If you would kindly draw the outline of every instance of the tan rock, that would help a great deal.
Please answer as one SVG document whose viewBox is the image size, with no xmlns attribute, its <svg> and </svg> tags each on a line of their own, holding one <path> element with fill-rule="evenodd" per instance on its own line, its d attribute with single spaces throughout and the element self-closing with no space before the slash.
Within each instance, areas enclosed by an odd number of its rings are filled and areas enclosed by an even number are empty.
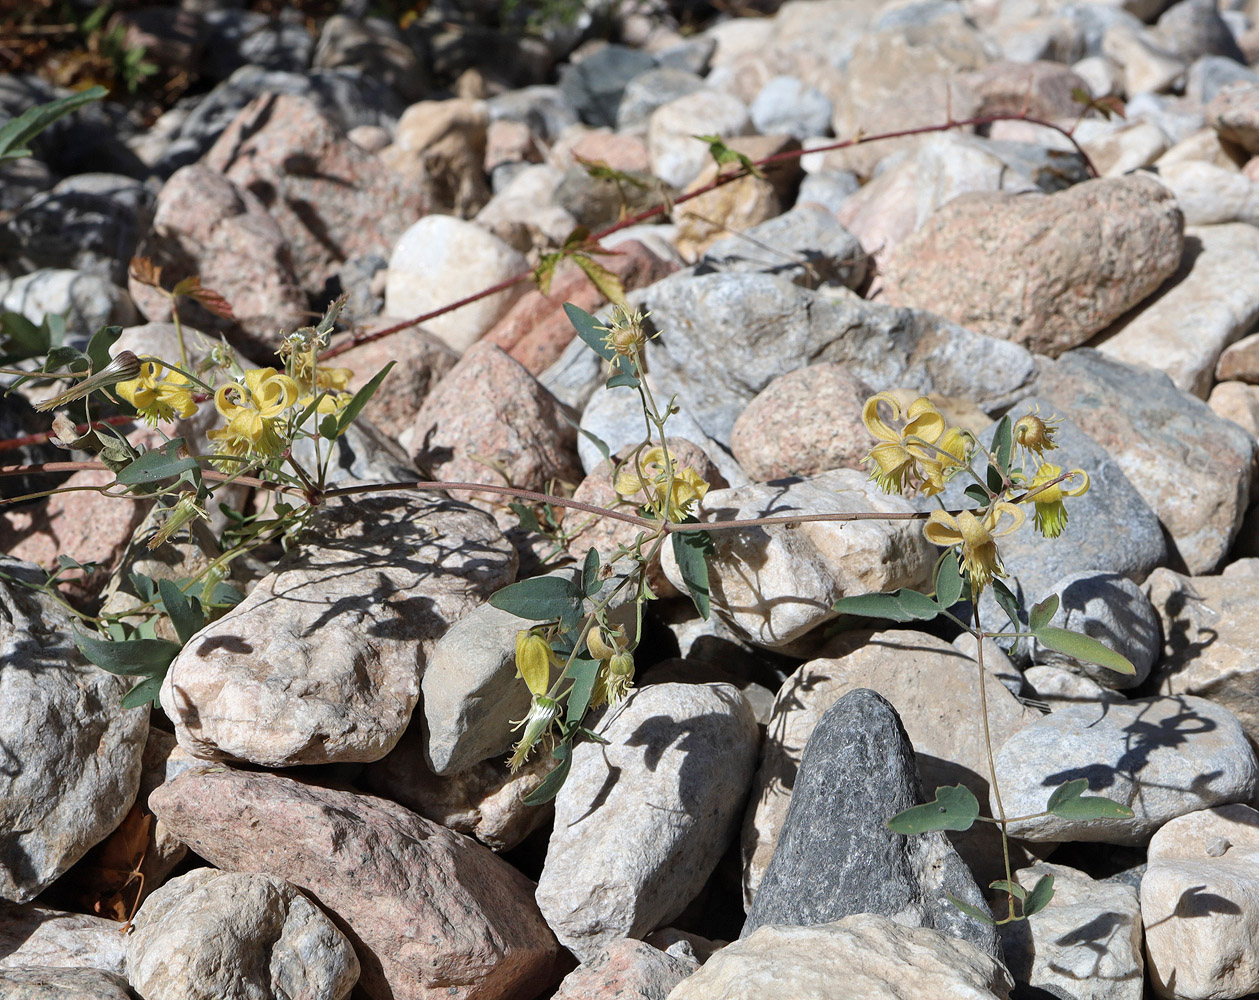
<svg viewBox="0 0 1259 1000">
<path fill-rule="evenodd" d="M 1259 386 L 1239 381 L 1223 381 L 1216 384 L 1207 400 L 1208 404 L 1217 415 L 1238 424 L 1254 438 L 1259 439 Z"/>
<path fill-rule="evenodd" d="M 394 143 L 380 153 L 380 160 L 406 182 L 408 188 L 422 192 L 423 201 L 431 211 L 453 214 L 462 218 L 472 217 L 489 199 L 490 194 L 484 171 L 486 162 L 489 113 L 484 101 L 459 98 L 437 101 L 421 101 L 408 107 L 398 120 Z"/>
<path fill-rule="evenodd" d="M 1251 154 L 1259 154 L 1259 85 L 1249 82 L 1238 82 L 1224 86 L 1209 103 L 1206 110 L 1208 122 L 1224 141 L 1237 144 Z"/>
<path fill-rule="evenodd" d="M 30 903 L 21 905 L 0 902 L 0 970 L 32 967 L 87 968 L 122 974 L 125 968 L 126 939 L 119 933 L 119 923 L 101 917 L 60 911 Z"/>
<path fill-rule="evenodd" d="M 1244 337 L 1225 348 L 1216 366 L 1215 377 L 1220 382 L 1236 380 L 1253 385 L 1259 385 L 1259 332 Z"/>
<path fill-rule="evenodd" d="M 665 998 L 671 989 L 698 968 L 695 962 L 677 958 L 641 941 L 622 939 L 611 943 L 597 955 L 566 976 L 551 1000 L 612 1000 L 617 997 Z"/>
</svg>

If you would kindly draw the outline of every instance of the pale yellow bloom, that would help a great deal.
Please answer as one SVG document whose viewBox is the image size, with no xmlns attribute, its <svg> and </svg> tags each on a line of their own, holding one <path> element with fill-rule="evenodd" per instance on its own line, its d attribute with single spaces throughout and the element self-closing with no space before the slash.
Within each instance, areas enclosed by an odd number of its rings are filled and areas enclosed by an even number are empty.
<svg viewBox="0 0 1259 1000">
<path fill-rule="evenodd" d="M 632 685 L 635 667 L 633 656 L 630 652 L 622 650 L 616 653 L 601 664 L 589 703 L 593 709 L 605 704 L 615 704 L 627 694 Z"/>
<path fill-rule="evenodd" d="M 924 534 L 930 543 L 944 547 L 958 546 L 962 568 L 970 581 L 973 593 L 977 596 L 996 576 L 1006 576 L 994 538 L 1014 532 L 1024 523 L 1025 517 L 1021 509 L 1009 502 L 1000 501 L 991 505 L 981 519 L 969 511 L 963 511 L 955 516 L 943 511 L 932 511 L 924 527 Z M 1011 523 L 1001 528 L 1000 523 L 1004 514 L 1010 514 Z"/>
<path fill-rule="evenodd" d="M 156 362 L 142 362 L 138 376 L 131 380 L 118 383 L 114 391 L 133 406 L 149 425 L 155 425 L 160 421 L 169 421 L 177 416 L 185 418 L 192 416 L 197 411 L 197 405 L 191 395 L 191 382 L 179 372 L 171 372 L 163 377 L 164 366 Z"/>
<path fill-rule="evenodd" d="M 1015 422 L 1012 429 L 1013 444 L 1029 453 L 1033 454 L 1039 459 L 1043 459 L 1043 453 L 1048 450 L 1054 450 L 1058 447 L 1054 442 L 1053 438 L 1061 418 L 1041 418 L 1038 406 L 1035 411 L 1027 414 Z"/>
<path fill-rule="evenodd" d="M 964 465 L 970 438 L 958 428 L 947 428 L 945 419 L 927 397 L 918 397 L 904 411 L 905 423 L 898 432 L 879 416 L 879 402 L 886 403 L 891 410 L 894 422 L 901 419 L 902 411 L 899 402 L 890 393 L 882 392 L 868 398 L 863 409 L 863 421 L 869 433 L 879 441 L 863 461 L 873 466 L 871 477 L 884 492 L 895 493 L 917 490 L 928 496 L 941 492 L 951 473 Z"/>
<path fill-rule="evenodd" d="M 615 304 L 612 309 L 611 318 L 607 326 L 596 327 L 607 334 L 602 340 L 607 349 L 622 357 L 631 357 L 642 350 L 648 339 L 642 325 L 648 315 L 636 310 L 632 310 L 620 304 Z"/>
<path fill-rule="evenodd" d="M 510 771 L 514 772 L 526 762 L 534 746 L 546 735 L 551 734 L 551 727 L 560 715 L 560 707 L 557 701 L 543 696 L 534 695 L 527 718 L 514 723 L 514 729 L 518 729 L 523 725 L 525 730 L 521 738 L 513 748 L 514 752 L 509 762 Z"/>
<path fill-rule="evenodd" d="M 535 696 L 544 695 L 549 688 L 551 667 L 554 654 L 548 642 L 543 636 L 531 631 L 522 631 L 517 634 L 515 643 L 517 675 L 523 679 L 530 692 Z"/>
<path fill-rule="evenodd" d="M 223 431 L 209 433 L 221 453 L 238 454 L 241 442 L 247 442 L 248 454 L 271 458 L 281 453 L 285 443 L 276 429 L 285 411 L 295 405 L 299 390 L 295 380 L 271 368 L 245 371 L 244 384 L 233 382 L 220 387 L 215 394 L 215 407 L 227 422 Z"/>
<path fill-rule="evenodd" d="M 1045 538 L 1056 538 L 1062 534 L 1068 519 L 1064 498 L 1077 497 L 1087 492 L 1090 485 L 1089 477 L 1081 468 L 1070 472 L 1070 478 L 1078 478 L 1080 482 L 1078 486 L 1064 488 L 1065 482 L 1046 487 L 1030 498 L 1035 506 L 1033 520 L 1036 528 Z M 1028 490 L 1034 490 L 1058 478 L 1063 472 L 1062 467 L 1049 463 L 1044 463 L 1039 467 Z"/>
<path fill-rule="evenodd" d="M 632 463 L 627 463 L 618 476 L 614 488 L 617 493 L 627 499 L 642 494 L 648 502 L 664 509 L 666 519 L 670 521 L 682 521 L 689 515 L 694 504 L 705 496 L 710 486 L 690 467 L 680 468 L 675 461 L 672 465 L 672 477 L 668 476 L 665 466 L 666 458 L 664 449 L 658 446 L 643 453 L 638 462 L 641 476 Z"/>
</svg>

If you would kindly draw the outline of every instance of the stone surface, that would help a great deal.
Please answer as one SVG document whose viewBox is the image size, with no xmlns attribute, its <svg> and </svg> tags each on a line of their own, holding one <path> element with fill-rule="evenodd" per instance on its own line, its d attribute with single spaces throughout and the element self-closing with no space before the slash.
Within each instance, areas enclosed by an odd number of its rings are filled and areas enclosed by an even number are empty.
<svg viewBox="0 0 1259 1000">
<path fill-rule="evenodd" d="M 354 945 L 361 967 L 359 987 L 369 1000 L 436 1000 L 454 995 L 471 1000 L 498 1000 L 543 989 L 558 948 L 532 902 L 532 882 L 483 847 L 383 799 L 308 785 L 277 775 L 226 770 L 213 773 L 187 773 L 159 789 L 149 800 L 157 815 L 200 856 L 223 870 L 264 874 L 284 879 L 314 896 Z"/>
<path fill-rule="evenodd" d="M 1247 501 L 1255 444 L 1245 431 L 1213 414 L 1206 404 L 1179 391 L 1165 375 L 1131 366 L 1086 349 L 1073 351 L 1041 370 L 1036 391 L 1100 445 L 1114 460 L 1162 522 L 1178 557 L 1194 573 L 1210 572 L 1227 553 L 1239 529 Z M 1182 488 L 1185 481 L 1193 481 L 1192 489 Z"/>
<path fill-rule="evenodd" d="M 1221 138 L 1238 145 L 1251 154 L 1259 153 L 1259 83 L 1240 82 L 1222 87 L 1211 100 L 1206 109 L 1208 122 Z"/>
<path fill-rule="evenodd" d="M 448 216 L 432 215 L 415 222 L 397 240 L 391 255 L 385 293 L 385 313 L 410 318 L 431 312 L 497 283 L 525 273 L 529 268 L 524 256 L 478 225 Z M 424 327 L 461 353 L 467 349 L 499 320 L 528 287 L 522 282 L 463 308 L 427 321 Z"/>
<path fill-rule="evenodd" d="M 608 943 L 623 937 L 639 937 L 676 919 L 704 885 L 736 830 L 742 799 L 753 772 L 759 734 L 749 706 L 736 689 L 727 685 L 658 684 L 636 689 L 595 728 L 609 745 L 583 742 L 574 749 L 572 771 L 556 799 L 556 818 L 537 892 L 538 906 L 562 943 L 582 961 L 593 959 Z"/>
<path fill-rule="evenodd" d="M 667 184 L 680 188 L 685 187 L 698 175 L 710 158 L 708 144 L 697 139 L 696 135 L 719 135 L 727 141 L 750 131 L 750 121 L 746 105 L 733 95 L 707 88 L 675 99 L 655 109 L 648 122 L 647 139 L 652 173 Z"/>
<path fill-rule="evenodd" d="M 344 1000 L 358 979 L 359 965 L 351 944 L 326 915 L 291 884 L 270 875 L 225 872 L 199 867 L 163 885 L 151 895 L 136 915 L 134 933 L 128 938 L 127 977 L 147 1000 L 178 1000 L 198 996 L 244 996 L 280 1000 L 298 996 L 315 1000 Z"/>
<path fill-rule="evenodd" d="M 1230 381 L 1216 383 L 1207 400 L 1208 405 L 1216 415 L 1236 423 L 1248 432 L 1252 438 L 1259 438 L 1259 387 L 1245 382 Z"/>
<path fill-rule="evenodd" d="M 933 557 L 917 523 L 911 520 L 869 520 L 763 526 L 711 533 L 715 548 L 708 558 L 712 606 L 742 637 L 770 648 L 784 647 L 836 616 L 831 607 L 842 596 L 921 586 L 929 577 Z M 791 512 L 907 512 L 912 508 L 904 499 L 883 494 L 859 471 L 842 469 L 785 485 L 759 485 L 709 492 L 696 510 L 699 520 L 728 520 L 787 515 Z M 662 566 L 674 587 L 684 586 L 670 545 L 663 552 Z"/>
<path fill-rule="evenodd" d="M 1016 982 L 1044 990 L 1047 995 L 1063 995 L 1078 1000 L 1142 1000 L 1144 984 L 1142 914 L 1134 887 L 1111 881 L 1097 881 L 1070 867 L 1042 862 L 1017 872 L 1016 880 L 1029 891 L 1045 875 L 1053 876 L 1054 895 L 1047 907 L 1026 920 L 1004 925 L 1001 936 L 1006 963 Z"/>
<path fill-rule="evenodd" d="M 1237 170 L 1202 160 L 1187 160 L 1179 162 L 1159 163 L 1157 177 L 1173 191 L 1185 217 L 1186 226 L 1212 226 L 1231 222 L 1259 223 L 1259 184 Z"/>
<path fill-rule="evenodd" d="M 1259 384 L 1259 334 L 1249 334 L 1226 348 L 1222 353 L 1216 367 L 1215 377 L 1217 381 L 1237 380 L 1251 384 Z"/>
<path fill-rule="evenodd" d="M 940 209 L 888 259 L 884 279 L 885 298 L 892 304 L 928 308 L 975 331 L 1020 343 L 1032 350 L 1054 356 L 1079 345 L 1155 291 L 1181 261 L 1183 220 L 1169 191 L 1147 177 L 1090 181 L 1045 198 L 986 193 L 962 195 Z"/>
<path fill-rule="evenodd" d="M 0 969 L 41 968 L 81 968 L 106 971 L 122 976 L 125 970 L 126 940 L 118 931 L 119 924 L 114 921 L 91 915 L 58 911 L 31 903 L 21 905 L 0 902 Z"/>
<path fill-rule="evenodd" d="M 131 1000 L 132 995 L 128 988 L 127 980 L 120 975 L 96 969 L 74 969 L 35 967 L 0 969 L 0 990 L 7 1000 Z"/>
<path fill-rule="evenodd" d="M 983 895 L 970 872 L 942 832 L 910 837 L 890 831 L 885 824 L 893 815 L 925 801 L 913 747 L 892 704 L 872 690 L 855 687 L 827 708 L 810 734 L 792 784 L 791 800 L 770 860 L 750 907 L 741 937 L 770 924 L 820 925 L 858 913 L 876 913 L 908 926 L 933 928 L 965 941 L 990 954 L 999 954 L 994 927 L 959 911 L 945 900 L 946 893 L 983 910 Z"/>
<path fill-rule="evenodd" d="M 767 82 L 754 99 L 749 109 L 752 123 L 758 132 L 765 135 L 776 134 L 787 134 L 801 140 L 813 136 L 825 136 L 830 130 L 833 108 L 831 100 L 820 90 L 792 76 L 777 76 Z"/>
<path fill-rule="evenodd" d="M 38 325 L 48 314 L 65 316 L 68 343 L 85 346 L 89 338 L 102 326 L 111 324 L 129 326 L 136 322 L 137 316 L 135 306 L 126 292 L 101 275 L 74 270 L 42 268 L 13 278 L 0 277 L 0 310 L 18 313 Z"/>
<path fill-rule="evenodd" d="M 988 767 L 981 720 L 976 711 L 978 668 L 976 662 L 939 638 L 912 630 L 876 632 L 860 630 L 841 634 L 825 647 L 822 657 L 807 662 L 788 678 L 776 695 L 742 833 L 745 906 L 752 903 L 782 831 L 805 747 L 823 715 L 846 694 L 864 688 L 877 691 L 895 710 L 915 750 L 923 788 L 929 793 L 944 785 L 966 784 L 982 802 L 988 794 Z M 989 721 L 994 742 L 998 744 L 1040 717 L 1011 694 L 990 681 L 988 688 Z M 1000 865 L 1000 844 L 985 831 L 952 836 L 967 862 L 984 873 Z"/>
<path fill-rule="evenodd" d="M 421 101 L 408 107 L 397 123 L 393 144 L 383 151 L 380 158 L 410 189 L 420 192 L 423 203 L 429 211 L 469 218 L 482 208 L 491 197 L 483 168 L 486 155 L 490 114 L 484 101 L 454 98 L 440 101 Z"/>
<path fill-rule="evenodd" d="M 675 988 L 667 1000 L 832 1000 L 838 982 L 849 995 L 867 1000 L 932 1000 L 945 997 L 961 1000 L 1008 1000 L 1013 983 L 1002 963 L 970 944 L 930 928 L 905 926 L 887 917 L 859 913 L 834 922 L 808 927 L 769 925 L 717 952 L 700 970 Z"/>
<path fill-rule="evenodd" d="M 1034 664 L 1056 666 L 1082 673 L 1105 687 L 1120 690 L 1141 686 L 1161 653 L 1161 637 L 1158 615 L 1149 600 L 1135 582 L 1119 574 L 1092 571 L 1073 573 L 1055 582 L 1037 601 L 1045 599 L 1051 594 L 1059 596 L 1059 607 L 1049 624 L 1088 635 L 1126 657 L 1135 667 L 1135 674 L 1125 675 L 1050 649 L 1033 638 L 1031 642 L 1031 657 Z"/>
<path fill-rule="evenodd" d="M 1228 710 L 1202 698 L 1186 695 L 1137 699 L 1122 704 L 1084 705 L 1058 710 L 1011 736 L 996 753 L 996 766 L 1007 815 L 1023 816 L 1044 811 L 1051 792 L 1064 782 L 1087 777 L 1091 793 L 1104 796 L 1131 808 L 1135 815 L 1129 819 L 1075 821 L 1051 815 L 1010 822 L 1010 835 L 1034 841 L 1075 840 L 1141 846 L 1165 822 L 1195 810 L 1249 799 L 1256 792 L 1259 768 L 1238 720 Z"/>
<path fill-rule="evenodd" d="M 1243 222 L 1187 229 L 1184 256 L 1180 267 L 1157 297 L 1131 318 L 1115 325 L 1097 346 L 1101 354 L 1131 364 L 1148 365 L 1166 372 L 1177 387 L 1204 400 L 1209 393 L 1220 354 L 1229 344 L 1241 338 L 1259 319 L 1259 293 L 1245 279 L 1259 263 L 1259 228 Z M 1259 209 L 1259 184 L 1256 188 L 1256 205 Z"/>
<path fill-rule="evenodd" d="M 404 731 L 419 693 L 419 676 L 430 645 L 453 623 L 514 578 L 517 557 L 485 514 L 459 503 L 414 493 L 398 492 L 325 503 L 300 548 L 291 553 L 232 611 L 197 634 L 173 662 L 162 686 L 162 701 L 182 746 L 201 757 L 250 761 L 271 766 L 344 760 L 373 761 L 388 752 Z"/>
<path fill-rule="evenodd" d="M 52 597 L 6 578 L 36 582 L 43 578 L 36 567 L 7 556 L 0 563 L 6 577 L 0 581 L 0 604 L 5 610 L 0 637 L 0 734 L 7 761 L 0 792 L 0 899 L 26 903 L 41 892 L 119 824 L 134 800 L 139 784 L 148 714 L 144 709 L 121 709 L 121 699 L 134 682 L 88 664 L 72 643 L 72 620 Z"/>
<path fill-rule="evenodd" d="M 695 971 L 698 966 L 695 962 L 678 958 L 643 942 L 631 939 L 621 939 L 610 943 L 596 955 L 565 977 L 551 1000 L 612 1000 L 619 997 L 628 1000 L 666 1000 L 673 987 Z"/>
<path fill-rule="evenodd" d="M 278 225 L 289 245 L 296 277 L 307 294 L 318 295 L 346 259 L 372 253 L 387 255 L 403 232 L 424 210 L 419 194 L 394 175 L 377 159 L 346 140 L 342 129 L 305 97 L 267 94 L 257 98 L 236 117 L 201 162 L 257 196 Z"/>
<path fill-rule="evenodd" d="M 1259 852 L 1259 812 L 1240 804 L 1208 809 L 1182 816 L 1166 824 L 1151 840 L 1148 866 L 1140 887 L 1150 977 L 1156 997 L 1192 1000 L 1247 996 L 1259 989 L 1259 953 L 1255 945 L 1259 916 L 1259 882 L 1254 873 Z"/>
</svg>

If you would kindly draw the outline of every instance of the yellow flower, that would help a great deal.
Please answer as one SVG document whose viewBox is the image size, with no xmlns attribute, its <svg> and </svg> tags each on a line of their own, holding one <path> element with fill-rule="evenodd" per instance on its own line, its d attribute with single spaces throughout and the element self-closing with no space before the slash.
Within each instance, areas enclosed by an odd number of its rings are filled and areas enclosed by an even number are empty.
<svg viewBox="0 0 1259 1000">
<path fill-rule="evenodd" d="M 955 516 L 943 511 L 932 511 L 924 527 L 924 534 L 930 543 L 944 547 L 959 546 L 962 566 L 969 580 L 975 597 L 997 576 L 1006 576 L 994 538 L 1016 531 L 1023 524 L 1025 517 L 1021 509 L 1009 502 L 999 501 L 990 506 L 981 519 L 969 511 L 963 511 Z M 1012 523 L 1004 528 L 998 528 L 1003 515 L 1010 514 Z"/>
<path fill-rule="evenodd" d="M 621 650 L 603 662 L 596 677 L 589 704 L 592 709 L 607 704 L 615 704 L 625 696 L 632 685 L 635 667 L 633 656 L 627 651 Z"/>
<path fill-rule="evenodd" d="M 668 521 L 682 521 L 689 515 L 694 504 L 706 495 L 710 485 L 691 468 L 679 468 L 675 460 L 672 464 L 672 477 L 668 476 L 665 468 L 666 458 L 664 449 L 656 446 L 643 453 L 638 463 L 642 475 L 633 469 L 633 463 L 627 463 L 617 478 L 614 487 L 617 493 L 627 499 L 641 493 L 652 503 L 663 510 Z"/>
<path fill-rule="evenodd" d="M 175 371 L 162 378 L 163 366 L 155 362 L 142 362 L 138 377 L 117 384 L 115 390 L 118 395 L 132 404 L 149 425 L 154 426 L 160 421 L 170 421 L 177 415 L 184 418 L 191 417 L 198 407 L 191 397 L 191 382 L 183 375 Z"/>
<path fill-rule="evenodd" d="M 522 678 L 531 693 L 536 696 L 545 695 L 549 686 L 553 652 L 548 642 L 543 636 L 531 631 L 522 631 L 517 634 L 515 659 L 518 676 Z"/>
<path fill-rule="evenodd" d="M 222 432 L 209 432 L 221 453 L 238 455 L 242 441 L 247 442 L 247 454 L 273 457 L 281 453 L 285 444 L 276 428 L 284 412 L 296 403 L 299 391 L 296 381 L 272 368 L 247 370 L 244 384 L 233 382 L 220 387 L 215 394 L 215 407 L 227 422 Z"/>
<path fill-rule="evenodd" d="M 1090 482 L 1087 473 L 1080 469 L 1075 469 L 1068 475 L 1072 478 L 1079 477 L 1081 481 L 1080 485 L 1064 489 L 1062 482 L 1040 490 L 1029 498 L 1036 504 L 1033 519 L 1035 528 L 1046 538 L 1057 538 L 1062 534 L 1068 519 L 1064 498 L 1081 496 L 1089 490 Z M 1029 488 L 1030 492 L 1058 478 L 1063 472 L 1062 467 L 1049 463 L 1043 463 L 1037 471 Z"/>
<path fill-rule="evenodd" d="M 941 492 L 952 472 L 964 465 L 969 443 L 966 433 L 957 428 L 947 428 L 944 418 L 927 396 L 916 398 L 905 411 L 905 425 L 897 432 L 879 416 L 878 407 L 881 401 L 891 408 L 893 420 L 901 420 L 901 404 L 889 393 L 883 392 L 870 397 L 863 408 L 863 421 L 867 429 L 879 442 L 863 460 L 874 467 L 870 476 L 884 492 L 895 493 L 916 489 L 929 496 Z"/>
<path fill-rule="evenodd" d="M 543 736 L 549 734 L 552 726 L 559 716 L 560 710 L 558 702 L 544 696 L 535 695 L 526 718 L 513 724 L 514 730 L 524 726 L 525 730 L 521 738 L 513 748 L 514 752 L 509 762 L 510 769 L 513 773 L 526 762 L 533 748 Z"/>
<path fill-rule="evenodd" d="M 1061 418 L 1040 418 L 1038 406 L 1035 411 L 1020 418 L 1014 423 L 1012 430 L 1013 442 L 1017 446 L 1043 460 L 1043 451 L 1054 450 L 1058 447 L 1052 440 Z"/>
</svg>

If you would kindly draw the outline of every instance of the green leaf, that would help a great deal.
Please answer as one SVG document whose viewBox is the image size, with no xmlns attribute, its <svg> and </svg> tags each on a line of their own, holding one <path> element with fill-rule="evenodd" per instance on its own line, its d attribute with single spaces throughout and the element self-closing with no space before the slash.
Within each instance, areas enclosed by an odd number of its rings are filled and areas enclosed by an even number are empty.
<svg viewBox="0 0 1259 1000">
<path fill-rule="evenodd" d="M 95 665 L 111 673 L 126 675 L 154 676 L 163 675 L 182 647 L 179 643 L 163 639 L 137 639 L 113 641 L 92 638 L 75 631 L 74 641 L 85 657 Z"/>
<path fill-rule="evenodd" d="M 158 596 L 158 591 L 156 583 L 153 578 L 138 572 L 133 572 L 128 575 L 136 596 L 144 603 L 154 602 Z"/>
<path fill-rule="evenodd" d="M 579 613 L 584 594 L 573 580 L 565 576 L 544 576 L 528 579 L 502 588 L 490 597 L 489 603 L 499 609 L 531 621 L 546 621 L 569 618 L 575 610 Z"/>
<path fill-rule="evenodd" d="M 599 590 L 602 584 L 599 578 L 600 562 L 599 552 L 592 546 L 588 551 L 584 561 L 582 579 L 582 588 L 586 597 L 593 597 Z"/>
<path fill-rule="evenodd" d="M 998 423 L 993 439 L 993 453 L 1000 471 L 1008 475 L 1013 452 L 1013 443 L 1012 424 L 1008 416 L 1003 416 Z"/>
<path fill-rule="evenodd" d="M 86 352 L 93 372 L 99 372 L 109 365 L 112 360 L 110 350 L 121 336 L 124 329 L 120 326 L 103 326 L 90 338 Z"/>
<path fill-rule="evenodd" d="M 586 712 L 601 663 L 599 660 L 587 658 L 575 658 L 569 672 L 569 676 L 574 681 L 567 700 L 567 722 L 571 725 L 577 724 Z"/>
<path fill-rule="evenodd" d="M 604 298 L 613 303 L 624 305 L 626 301 L 624 287 L 619 277 L 611 271 L 585 253 L 579 253 L 572 256 L 572 260 L 583 272 Z"/>
<path fill-rule="evenodd" d="M 988 925 L 995 926 L 995 920 L 987 913 L 969 904 L 950 894 L 945 894 L 948 901 L 957 909 L 967 915 Z"/>
<path fill-rule="evenodd" d="M 964 489 L 964 495 L 975 501 L 982 507 L 987 507 L 990 501 L 988 493 L 977 483 L 973 483 Z"/>
<path fill-rule="evenodd" d="M 1016 630 L 1022 630 L 1022 624 L 1019 618 L 1018 600 L 1005 584 L 999 578 L 992 581 L 994 598 L 1005 613 Z"/>
<path fill-rule="evenodd" d="M 716 550 L 711 536 L 707 531 L 672 532 L 673 552 L 685 585 L 701 618 L 706 621 L 710 618 L 710 587 L 708 557 Z"/>
<path fill-rule="evenodd" d="M 319 424 L 319 432 L 322 437 L 328 439 L 333 440 L 338 437 L 340 430 L 339 423 L 336 414 L 325 414 Z"/>
<path fill-rule="evenodd" d="M 1028 895 L 1023 904 L 1023 916 L 1028 917 L 1044 909 L 1054 896 L 1054 875 L 1047 874 L 1041 877 Z"/>
<path fill-rule="evenodd" d="M 177 438 L 159 447 L 146 452 L 117 474 L 116 479 L 117 484 L 130 486 L 155 483 L 165 479 L 172 478 L 199 467 L 196 461 L 192 456 L 179 457 L 178 452 L 185 444 L 184 438 Z"/>
<path fill-rule="evenodd" d="M 1039 643 L 1052 650 L 1062 653 L 1080 661 L 1094 663 L 1121 674 L 1132 675 L 1136 673 L 1134 665 L 1125 657 L 1092 637 L 1065 629 L 1046 625 L 1032 631 Z"/>
<path fill-rule="evenodd" d="M 33 138 L 60 118 L 91 102 L 105 97 L 108 91 L 99 85 L 58 100 L 33 107 L 7 122 L 0 130 L 0 161 L 31 154 L 25 147 Z"/>
<path fill-rule="evenodd" d="M 337 437 L 351 424 L 374 394 L 397 362 L 392 360 L 365 385 L 356 392 L 351 400 L 337 415 L 338 428 Z M 323 435 L 331 437 L 335 435 Z"/>
<path fill-rule="evenodd" d="M 1040 629 L 1048 625 L 1054 616 L 1059 606 L 1059 595 L 1051 595 L 1050 597 L 1032 607 L 1029 613 L 1029 630 L 1034 633 Z"/>
<path fill-rule="evenodd" d="M 522 529 L 527 531 L 536 532 L 540 532 L 540 526 L 535 513 L 532 508 L 518 502 L 511 502 L 508 507 L 517 515 Z"/>
<path fill-rule="evenodd" d="M 195 633 L 201 630 L 205 624 L 205 617 L 198 600 L 185 594 L 171 580 L 163 579 L 158 582 L 162 605 L 173 625 L 181 643 L 186 645 Z"/>
<path fill-rule="evenodd" d="M 164 674 L 160 676 L 152 676 L 146 677 L 125 694 L 121 701 L 121 708 L 128 709 L 138 707 L 150 703 L 157 705 L 160 701 L 160 691 L 164 678 Z"/>
<path fill-rule="evenodd" d="M 541 805 L 553 799 L 562 787 L 571 769 L 571 746 L 566 743 L 562 743 L 553 748 L 552 755 L 560 762 L 533 791 L 524 797 L 522 801 L 527 805 Z"/>
<path fill-rule="evenodd" d="M 942 611 L 941 607 L 929 597 L 913 590 L 902 589 L 890 594 L 868 594 L 842 598 L 835 602 L 833 609 L 841 613 L 865 617 L 880 618 L 898 622 L 933 619 Z"/>
<path fill-rule="evenodd" d="M 939 830 L 968 830 L 979 816 L 979 803 L 973 793 L 963 785 L 936 788 L 936 799 L 932 802 L 916 806 L 895 815 L 886 824 L 893 832 L 910 835 Z"/>
<path fill-rule="evenodd" d="M 50 332 L 46 324 L 36 325 L 20 313 L 8 311 L 0 313 L 0 331 L 3 335 L 1 343 L 5 352 L 0 361 L 6 364 L 19 360 L 45 355 L 52 347 Z"/>
<path fill-rule="evenodd" d="M 935 601 L 942 608 L 948 608 L 955 604 L 960 599 L 963 588 L 963 584 L 955 549 L 950 548 L 943 555 L 938 566 L 935 585 L 936 589 Z"/>
<path fill-rule="evenodd" d="M 1133 810 L 1110 799 L 1100 796 L 1082 796 L 1088 788 L 1088 778 L 1076 778 L 1056 788 L 1049 798 L 1046 808 L 1053 815 L 1066 819 L 1081 821 L 1101 819 L 1131 819 L 1134 815 Z"/>
<path fill-rule="evenodd" d="M 631 374 L 621 371 L 619 371 L 610 377 L 604 385 L 608 389 L 625 386 L 632 388 L 638 388 L 640 384 L 640 380 Z"/>
<path fill-rule="evenodd" d="M 594 316 L 572 303 L 565 303 L 563 307 L 565 312 L 581 339 L 603 359 L 612 362 L 617 355 L 604 342 L 604 331 L 598 328 L 598 323 Z"/>
<path fill-rule="evenodd" d="M 1027 892 L 1022 886 L 1015 882 L 1000 879 L 990 883 L 989 888 L 1000 891 L 1004 891 L 1012 895 L 1021 900 L 1027 898 Z"/>
</svg>

